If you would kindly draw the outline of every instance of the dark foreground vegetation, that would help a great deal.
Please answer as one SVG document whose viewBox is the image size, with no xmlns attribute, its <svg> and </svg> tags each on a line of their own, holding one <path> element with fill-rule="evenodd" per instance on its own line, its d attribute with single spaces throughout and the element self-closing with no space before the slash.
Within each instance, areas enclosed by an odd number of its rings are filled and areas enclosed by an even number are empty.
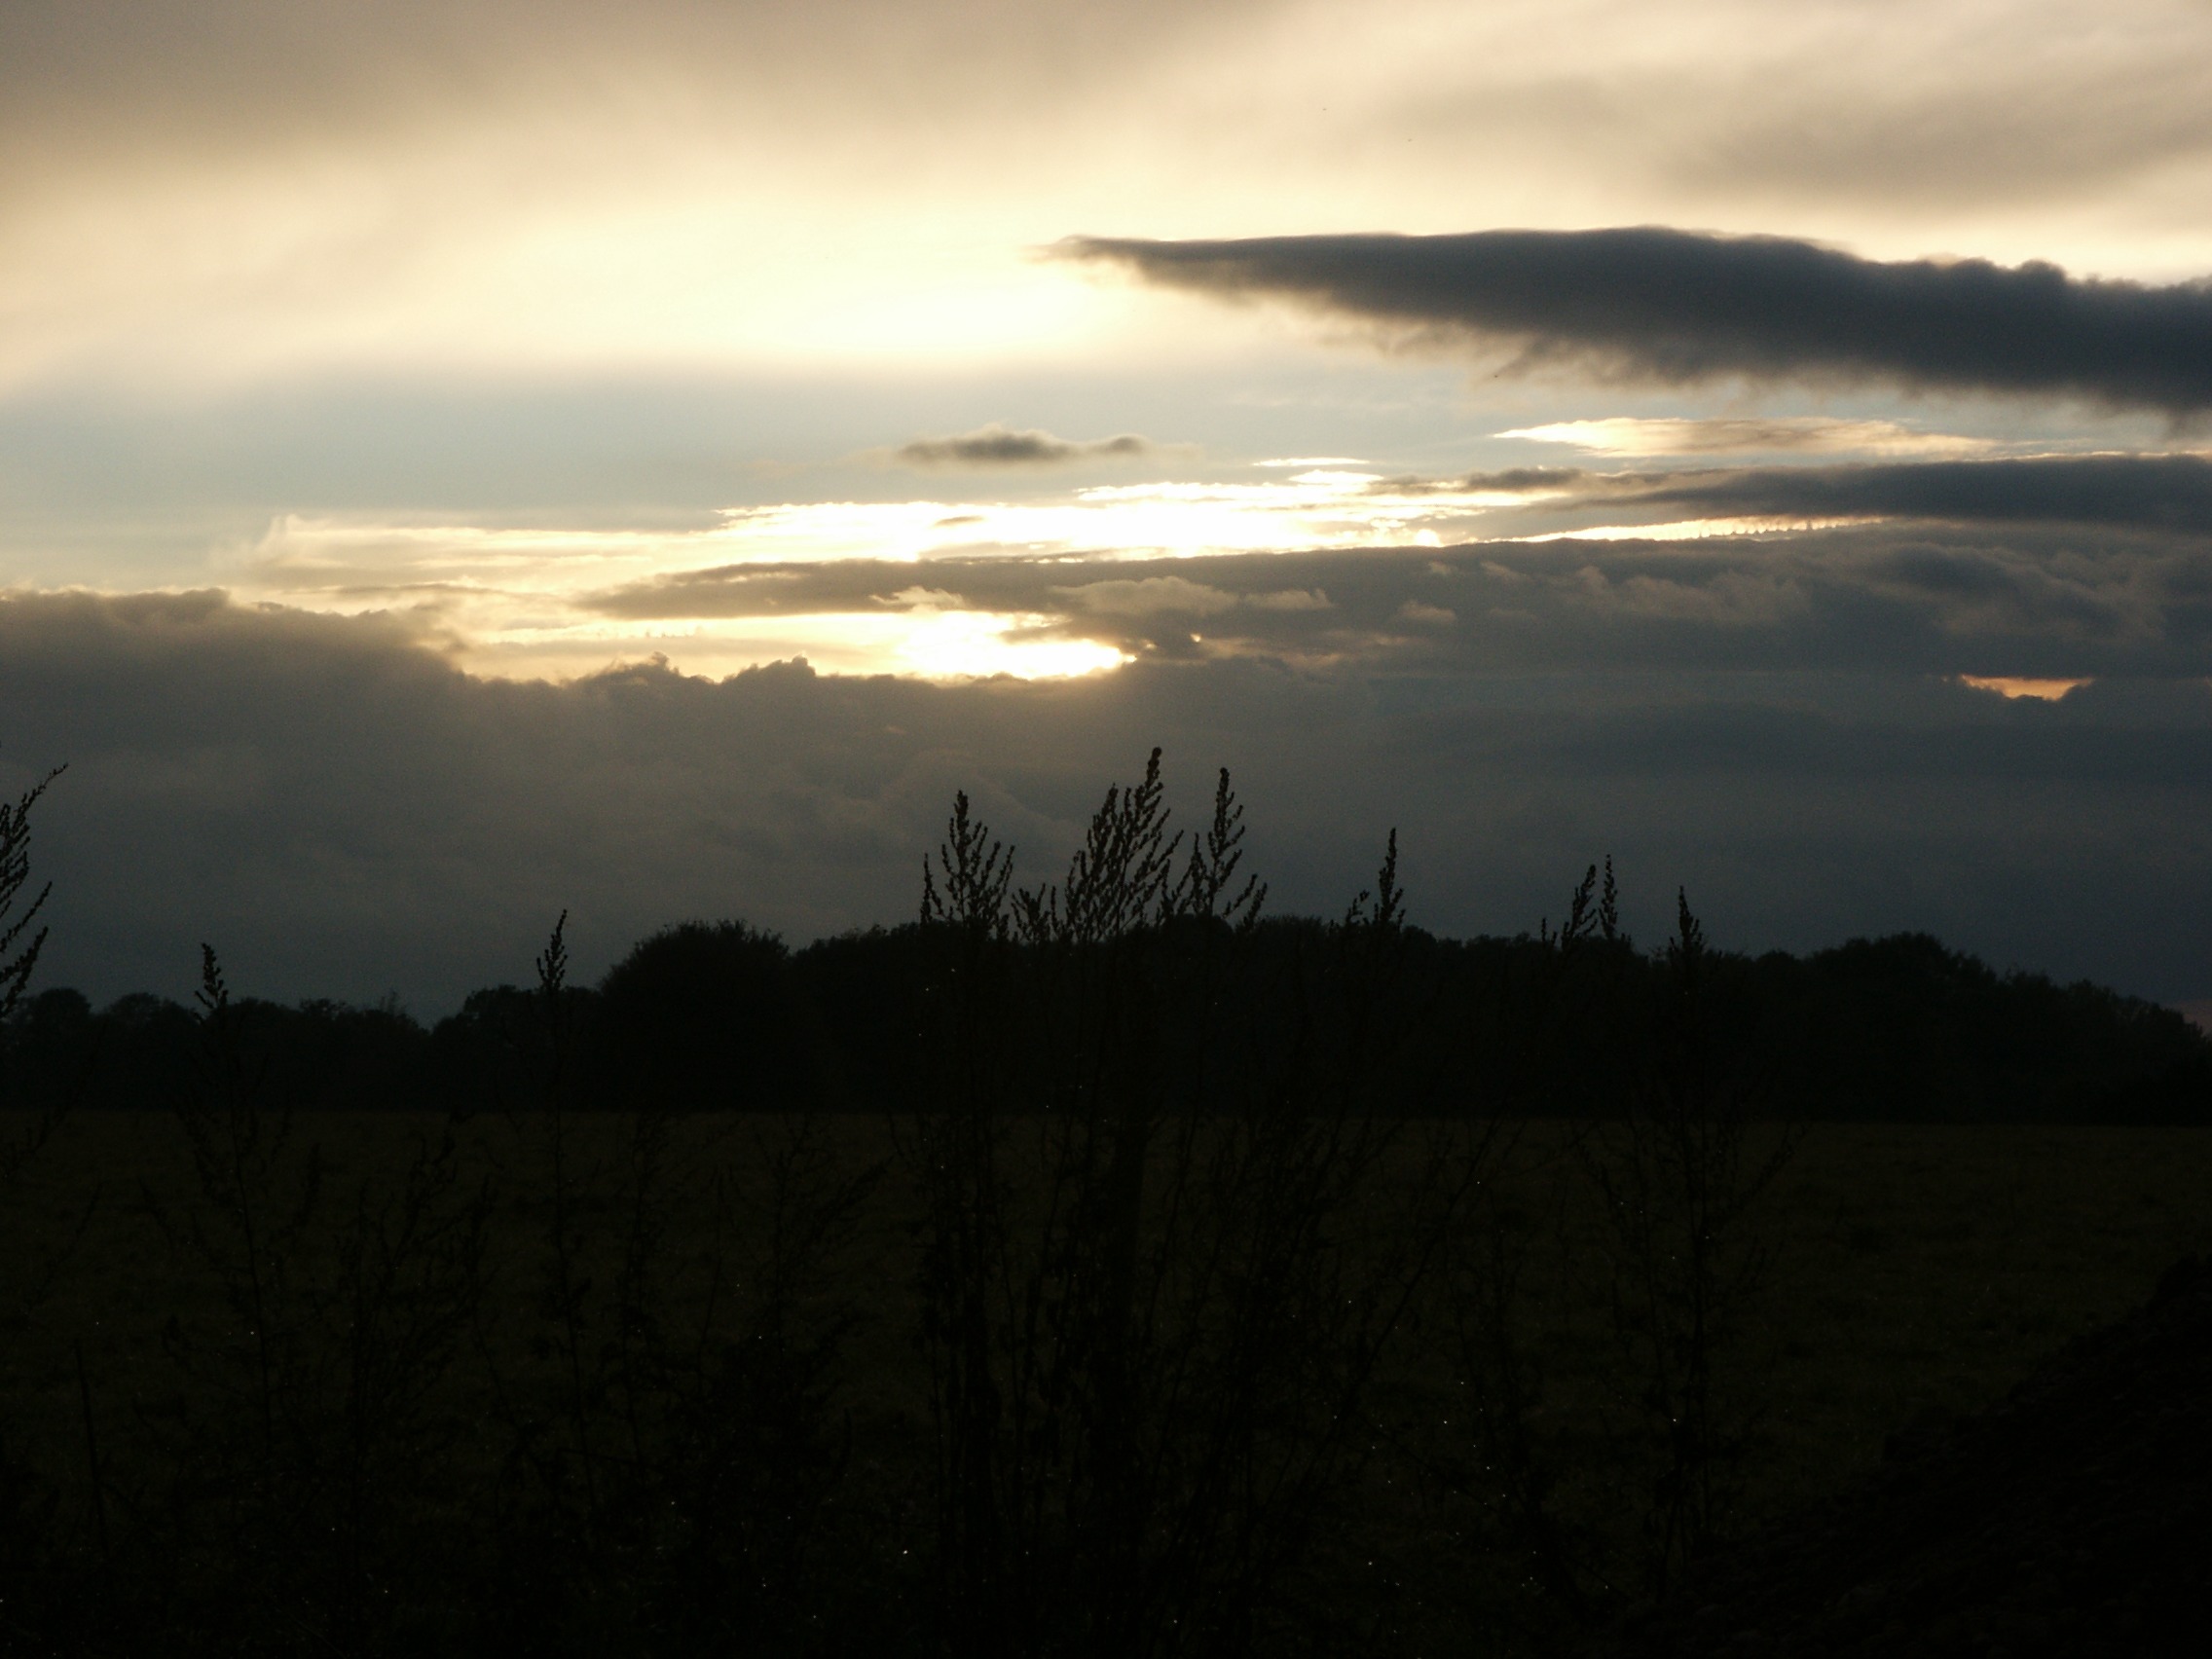
<svg viewBox="0 0 2212 1659">
<path fill-rule="evenodd" d="M 0 1639 L 11 1652 L 1295 1654 L 1569 1651 L 1636 1604 L 1670 1605 L 1751 1526 L 1869 1464 L 1888 1434 L 1985 1402 L 2041 1351 L 2123 1305 L 2205 1228 L 2207 1046 L 2176 1015 L 2089 987 L 2002 977 L 1915 938 L 1751 961 L 1711 950 L 1685 902 L 1671 939 L 1645 953 L 1619 933 L 1609 876 L 1591 869 L 1559 926 L 1517 940 L 1438 941 L 1406 925 L 1391 847 L 1373 888 L 1331 923 L 1263 920 L 1227 778 L 1195 835 L 1169 830 L 1156 762 L 1141 784 L 1111 792 L 1061 880 L 1017 888 L 1011 856 L 958 801 L 913 925 L 791 950 L 739 925 L 677 928 L 645 942 L 594 990 L 571 985 L 558 927 L 528 988 L 486 991 L 428 1032 L 398 1012 L 240 1002 L 208 951 L 197 1007 L 33 993 L 25 800 L 0 820 L 0 1101 L 13 1107 L 0 1178 Z"/>
<path fill-rule="evenodd" d="M 1793 1518 L 1703 1572 L 1693 1594 L 1627 1618 L 1601 1651 L 1648 1659 L 1823 1654 L 1898 1658 L 1995 1652 L 2032 1659 L 2182 1659 L 2202 1653 L 2205 1541 L 2212 1533 L 2212 1421 L 2202 1404 L 2212 1392 L 2212 1267 L 2187 1258 L 2162 1274 L 2147 1307 L 2070 1345 L 1991 1410 L 1957 1423 L 1935 1423 L 1899 1440 L 1878 1476 Z"/>
</svg>

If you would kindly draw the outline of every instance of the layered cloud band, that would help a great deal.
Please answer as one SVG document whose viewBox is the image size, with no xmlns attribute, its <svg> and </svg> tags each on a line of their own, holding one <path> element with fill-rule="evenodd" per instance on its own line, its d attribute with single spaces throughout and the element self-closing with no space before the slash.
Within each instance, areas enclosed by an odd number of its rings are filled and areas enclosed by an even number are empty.
<svg viewBox="0 0 2212 1659">
<path fill-rule="evenodd" d="M 2201 280 L 2166 286 L 2077 277 L 2041 261 L 2009 268 L 1982 260 L 1878 262 L 1784 237 L 1720 237 L 1656 226 L 1576 232 L 1494 231 L 1436 236 L 1331 235 L 1196 240 L 1075 238 L 1058 245 L 1068 258 L 1122 265 L 1153 282 L 1225 298 L 1274 298 L 1395 330 L 1507 342 L 1528 364 L 1562 360 L 1625 377 L 1677 386 L 1725 377 L 1882 383 L 1915 389 L 2066 396 L 2184 416 L 2212 406 L 2212 287 Z"/>
</svg>

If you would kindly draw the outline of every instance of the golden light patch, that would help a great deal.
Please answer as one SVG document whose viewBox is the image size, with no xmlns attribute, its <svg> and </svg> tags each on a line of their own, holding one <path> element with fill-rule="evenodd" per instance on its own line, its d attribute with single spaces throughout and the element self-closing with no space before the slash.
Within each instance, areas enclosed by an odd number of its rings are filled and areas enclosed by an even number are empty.
<svg viewBox="0 0 2212 1659">
<path fill-rule="evenodd" d="M 1659 457 L 1767 453 L 1869 454 L 1889 456 L 1950 456 L 1980 453 L 1993 447 L 1991 440 L 1955 434 L 1923 431 L 1893 421 L 1797 417 L 1760 419 L 1616 418 L 1571 421 L 1501 431 L 1496 436 L 1577 447 L 1598 454 L 1627 457 Z"/>
<path fill-rule="evenodd" d="M 2067 679 L 2060 678 L 1989 677 L 1962 675 L 1957 677 L 1960 682 L 1976 689 L 1994 692 L 2008 699 L 2025 698 L 2044 701 L 2057 701 L 2076 689 L 2093 682 L 2091 678 Z"/>
<path fill-rule="evenodd" d="M 1868 521 L 1851 516 L 1826 516 L 1743 515 L 1635 525 L 1605 525 L 1529 535 L 1517 538 L 1531 543 L 1566 541 L 1679 541 L 1751 535 L 1764 535 L 1844 527 Z"/>
</svg>

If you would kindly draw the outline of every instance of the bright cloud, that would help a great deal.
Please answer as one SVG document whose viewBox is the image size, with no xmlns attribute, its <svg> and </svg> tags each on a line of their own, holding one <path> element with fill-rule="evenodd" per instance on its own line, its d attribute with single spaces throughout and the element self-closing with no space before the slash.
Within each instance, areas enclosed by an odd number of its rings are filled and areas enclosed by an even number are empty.
<svg viewBox="0 0 2212 1659">
<path fill-rule="evenodd" d="M 1774 565 L 1805 537 L 1902 522 L 1955 538 L 1965 525 L 2028 535 L 2189 537 L 2212 520 L 2212 461 L 2172 454 L 1628 471 L 1530 470 L 1438 480 L 1318 467 L 1259 484 L 1166 481 L 1087 488 L 1038 499 L 790 502 L 727 510 L 706 528 L 652 531 L 422 525 L 287 515 L 220 572 L 240 595 L 318 611 L 399 615 L 475 671 L 508 677 L 571 675 L 657 656 L 688 672 L 718 674 L 798 655 L 833 672 L 1059 678 L 1114 668 L 1167 640 L 1202 644 L 1190 624 L 1228 617 L 1294 657 L 1355 653 L 1400 625 L 1446 626 L 1459 614 L 1446 593 L 1394 596 L 1383 608 L 1340 615 L 1343 577 L 1301 561 L 1516 544 L 1711 546 L 1754 540 Z M 1938 551 L 1901 552 L 1870 581 L 1946 592 L 1961 604 L 2010 611 L 2014 590 Z M 2066 554 L 2036 565 L 2052 592 L 2079 586 Z M 1436 580 L 1454 580 L 1458 564 L 1430 562 Z"/>
<path fill-rule="evenodd" d="M 1894 421 L 1830 419 L 1815 417 L 1761 419 L 1718 418 L 1615 418 L 1556 423 L 1499 432 L 1499 437 L 1573 446 L 1594 453 L 1630 457 L 1777 453 L 1805 453 L 1925 456 L 1974 454 L 1994 448 L 1990 439 L 1922 431 Z"/>
<path fill-rule="evenodd" d="M 471 668 L 503 676 L 590 673 L 612 661 L 660 656 L 691 672 L 721 672 L 796 655 L 836 671 L 1058 677 L 1118 666 L 1126 654 L 1098 641 L 1034 638 L 1036 631 L 1070 619 L 1216 614 L 1243 602 L 1203 582 L 1179 576 L 1111 577 L 1114 564 L 1141 559 L 1201 559 L 1300 550 L 1427 547 L 1515 532 L 1504 515 L 1527 510 L 1526 492 L 1316 467 L 1258 484 L 1161 482 L 1087 488 L 1045 501 L 940 500 L 796 502 L 729 510 L 710 529 L 657 532 L 393 524 L 287 515 L 223 572 L 242 594 L 325 611 L 393 610 L 410 615 Z M 868 598 L 865 608 L 778 608 L 773 587 L 791 568 L 866 561 L 923 567 L 946 559 L 1008 561 L 1055 571 L 1099 570 L 1093 579 L 1054 581 L 1063 615 L 977 611 L 923 582 Z M 587 599 L 698 571 L 751 570 L 771 600 L 729 618 L 625 618 Z M 1551 535 L 1672 539 L 1784 527 L 1765 517 L 1579 529 Z M 1252 608 L 1279 613 L 1328 611 L 1333 602 L 1319 589 L 1284 587 L 1252 595 Z M 1451 619 L 1449 610 L 1419 604 L 1404 615 L 1423 625 Z"/>
</svg>

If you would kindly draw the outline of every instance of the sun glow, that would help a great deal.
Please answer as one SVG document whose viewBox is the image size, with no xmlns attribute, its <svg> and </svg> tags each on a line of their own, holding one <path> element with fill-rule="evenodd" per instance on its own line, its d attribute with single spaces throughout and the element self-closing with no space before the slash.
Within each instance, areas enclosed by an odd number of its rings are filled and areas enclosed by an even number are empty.
<svg viewBox="0 0 2212 1659">
<path fill-rule="evenodd" d="M 936 611 L 918 610 L 908 614 L 916 620 L 896 648 L 898 656 L 914 672 L 935 678 L 975 677 L 1003 674 L 1025 679 L 1076 677 L 1121 666 L 1131 659 L 1117 647 L 1088 639 L 1021 638 L 1022 632 L 1044 629 L 1058 619 L 1041 614 L 1012 615 L 965 610 Z"/>
<path fill-rule="evenodd" d="M 896 674 L 944 680 L 1006 676 L 1029 680 L 1078 677 L 1113 669 L 1129 660 L 1123 651 L 1102 642 L 1047 634 L 1057 617 L 920 607 L 881 612 L 834 612 L 626 627 L 549 617 L 536 626 L 519 620 L 464 638 L 456 652 L 470 671 L 502 679 L 570 679 L 629 662 L 655 661 L 692 675 L 719 678 L 771 662 L 800 660 L 822 672 L 854 675 Z"/>
</svg>

